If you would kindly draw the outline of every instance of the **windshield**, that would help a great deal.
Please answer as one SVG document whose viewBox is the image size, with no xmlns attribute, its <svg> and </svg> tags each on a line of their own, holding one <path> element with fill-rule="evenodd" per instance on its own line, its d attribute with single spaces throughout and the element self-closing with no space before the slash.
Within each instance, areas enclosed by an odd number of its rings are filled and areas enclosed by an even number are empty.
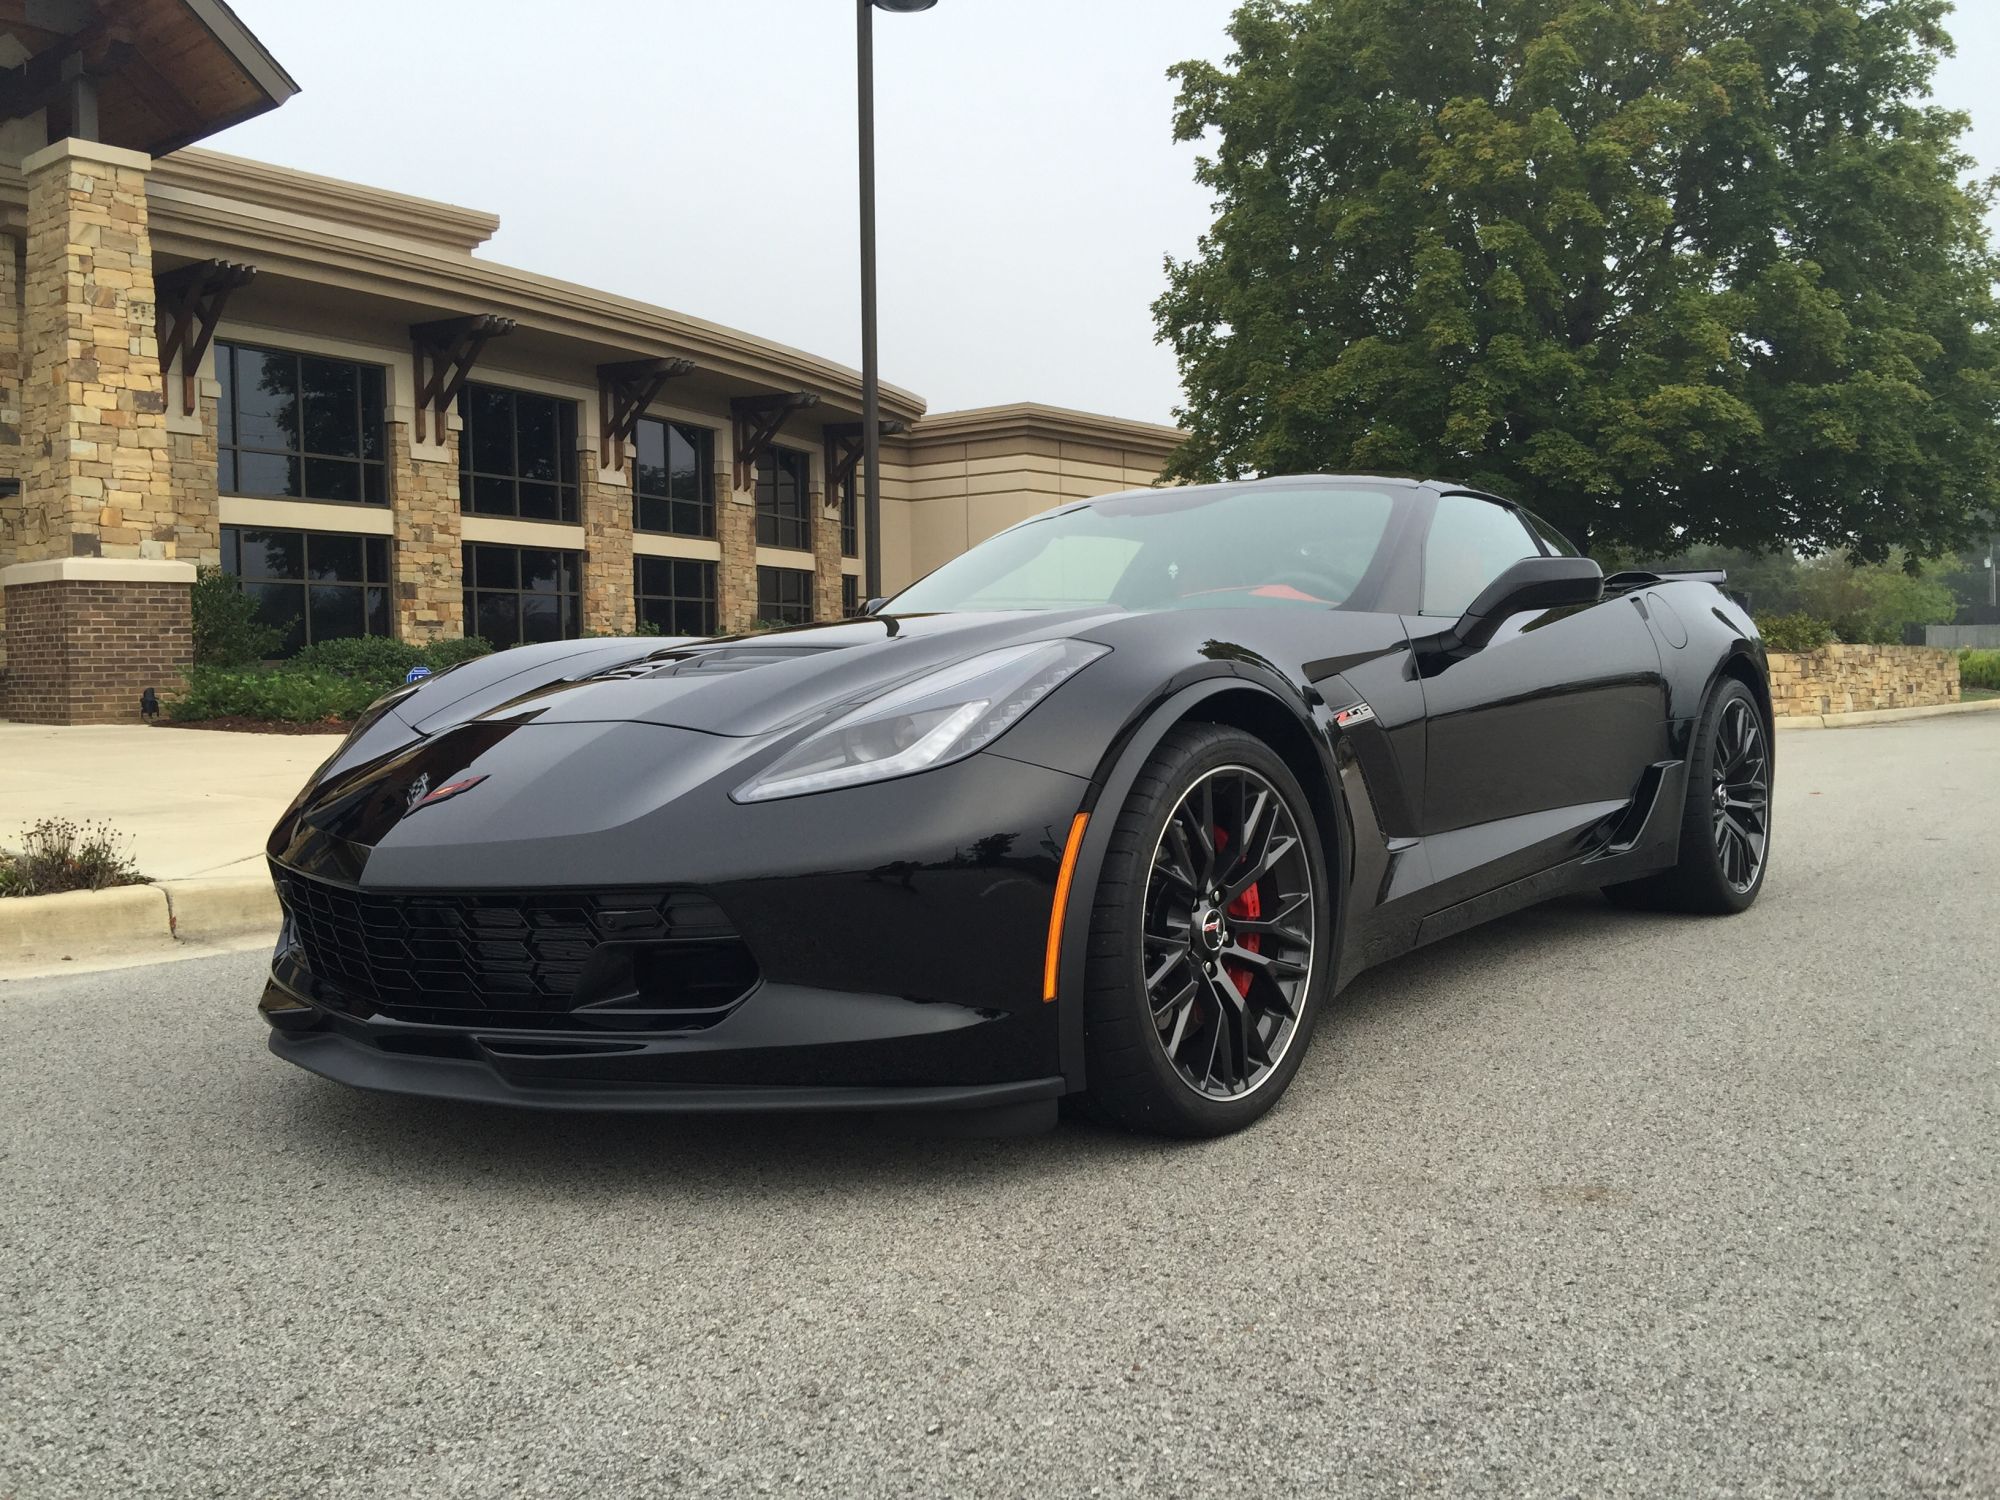
<svg viewBox="0 0 2000 1500">
<path fill-rule="evenodd" d="M 1034 519 L 988 539 L 895 597 L 886 608 L 895 613 L 1063 609 L 1108 605 L 1136 612 L 1179 608 L 1336 606 L 1347 602 L 1379 552 L 1395 502 L 1386 492 L 1321 484 L 1296 488 L 1256 485 L 1153 491 L 1111 497 L 1080 508 Z"/>
</svg>

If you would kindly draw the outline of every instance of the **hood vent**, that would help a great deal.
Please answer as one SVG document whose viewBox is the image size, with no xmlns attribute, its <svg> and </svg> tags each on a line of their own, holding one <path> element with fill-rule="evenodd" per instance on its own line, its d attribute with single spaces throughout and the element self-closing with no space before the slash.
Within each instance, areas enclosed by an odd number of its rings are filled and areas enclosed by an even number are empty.
<svg viewBox="0 0 2000 1500">
<path fill-rule="evenodd" d="M 692 653 L 656 656 L 610 668 L 590 675 L 585 681 L 635 680 L 743 671 L 819 654 L 834 647 L 764 644 L 723 647 Z"/>
</svg>

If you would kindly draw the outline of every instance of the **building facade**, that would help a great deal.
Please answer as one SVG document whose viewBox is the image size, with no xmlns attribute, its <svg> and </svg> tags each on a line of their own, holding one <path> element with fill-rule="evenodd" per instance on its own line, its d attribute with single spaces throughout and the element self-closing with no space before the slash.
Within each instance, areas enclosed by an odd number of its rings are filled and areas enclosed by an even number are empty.
<svg viewBox="0 0 2000 1500">
<path fill-rule="evenodd" d="M 857 496 L 861 392 L 854 370 L 743 332 L 488 261 L 476 253 L 498 226 L 491 215 L 183 146 L 164 154 L 72 135 L 41 145 L 54 117 L 47 114 L 0 129 L 0 522 L 0 716 L 53 723 L 130 719 L 145 687 L 169 693 L 191 654 L 189 597 L 198 565 L 225 568 L 286 633 L 283 650 L 338 636 L 382 634 L 413 641 L 478 633 L 500 646 L 590 633 L 705 634 L 839 617 L 860 607 L 865 537 Z M 998 529 L 1064 500 L 1152 483 L 1179 436 L 1173 429 L 1029 405 L 930 415 L 913 392 L 884 387 L 882 585 L 891 592 Z"/>
</svg>

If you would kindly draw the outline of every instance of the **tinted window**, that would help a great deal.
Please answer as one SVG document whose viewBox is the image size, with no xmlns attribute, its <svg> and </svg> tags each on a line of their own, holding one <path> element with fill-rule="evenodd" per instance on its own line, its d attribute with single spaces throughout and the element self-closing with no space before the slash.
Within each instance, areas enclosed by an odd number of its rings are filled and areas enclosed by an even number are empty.
<svg viewBox="0 0 2000 1500">
<path fill-rule="evenodd" d="M 1493 502 L 1465 495 L 1446 495 L 1439 500 L 1425 547 L 1422 614 L 1457 618 L 1488 584 L 1518 560 L 1542 554 L 1516 512 Z"/>
<path fill-rule="evenodd" d="M 1286 487 L 1245 485 L 1119 495 L 1032 520 L 987 540 L 896 597 L 892 608 L 905 613 L 959 610 L 1048 609 L 1107 604 L 1134 611 L 1229 607 L 1334 607 L 1347 602 L 1375 562 L 1396 503 L 1383 491 L 1332 485 Z"/>
<path fill-rule="evenodd" d="M 756 484 L 757 538 L 760 545 L 809 551 L 812 545 L 809 512 L 809 456 L 800 450 L 777 448 L 769 450 L 758 461 Z"/>
<path fill-rule="evenodd" d="M 386 504 L 387 490 L 383 422 L 385 383 L 382 367 L 237 344 L 217 343 L 216 368 L 220 392 L 218 414 L 218 486 L 222 493 L 352 503 Z"/>
<path fill-rule="evenodd" d="M 306 644 L 327 639 L 391 634 L 389 548 L 386 537 L 225 527 L 221 529 L 223 569 L 238 578 L 243 592 L 256 601 L 259 622 L 285 632 L 274 656 L 289 656 Z"/>
<path fill-rule="evenodd" d="M 641 418 L 635 432 L 637 455 L 634 478 L 634 527 L 637 531 L 704 537 L 715 535 L 713 488 L 713 432 L 686 424 Z"/>
<path fill-rule="evenodd" d="M 635 591 L 638 621 L 668 636 L 704 636 L 716 633 L 716 563 L 701 560 L 642 556 L 635 558 Z"/>
<path fill-rule="evenodd" d="M 519 644 L 574 638 L 580 634 L 579 564 L 581 555 L 574 552 L 466 543 L 463 548 L 465 622 L 467 633 L 482 636 L 498 649 Z"/>
<path fill-rule="evenodd" d="M 811 623 L 814 617 L 813 600 L 814 575 L 809 571 L 764 567 L 757 568 L 758 597 L 757 618 L 763 623 L 792 625 Z"/>
<path fill-rule="evenodd" d="M 457 399 L 463 426 L 459 444 L 462 509 L 476 513 L 573 524 L 578 516 L 577 404 L 541 394 L 469 383 Z"/>
</svg>

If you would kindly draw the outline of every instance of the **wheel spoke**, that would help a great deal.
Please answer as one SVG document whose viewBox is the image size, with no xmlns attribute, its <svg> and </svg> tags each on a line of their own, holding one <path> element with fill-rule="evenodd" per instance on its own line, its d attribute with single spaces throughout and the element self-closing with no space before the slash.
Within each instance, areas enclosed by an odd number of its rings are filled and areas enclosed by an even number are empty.
<svg viewBox="0 0 2000 1500">
<path fill-rule="evenodd" d="M 1187 787 L 1166 818 L 1146 885 L 1138 973 L 1159 1044 L 1177 1075 L 1198 1093 L 1214 1099 L 1239 1098 L 1260 1086 L 1282 1064 L 1305 1011 L 1313 971 L 1317 872 L 1309 862 L 1297 810 L 1266 776 L 1240 764 L 1209 772 Z"/>
</svg>

